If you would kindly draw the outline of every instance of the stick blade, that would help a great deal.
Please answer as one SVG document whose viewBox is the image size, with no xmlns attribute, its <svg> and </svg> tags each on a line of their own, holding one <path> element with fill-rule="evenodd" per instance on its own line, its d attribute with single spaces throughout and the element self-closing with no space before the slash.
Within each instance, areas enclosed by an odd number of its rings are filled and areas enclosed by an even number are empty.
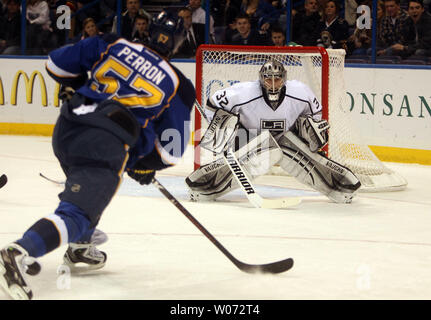
<svg viewBox="0 0 431 320">
<path fill-rule="evenodd" d="M 3 173 L 0 177 L 0 188 L 1 188 L 6 184 L 8 180 L 6 175 L 4 174 Z"/>
<path fill-rule="evenodd" d="M 259 265 L 254 265 L 242 263 L 238 261 L 236 264 L 239 269 L 247 273 L 258 274 L 256 273 L 267 274 L 276 274 L 284 272 L 289 270 L 293 267 L 294 263 L 294 261 L 291 257 L 287 259 L 271 263 Z"/>
</svg>

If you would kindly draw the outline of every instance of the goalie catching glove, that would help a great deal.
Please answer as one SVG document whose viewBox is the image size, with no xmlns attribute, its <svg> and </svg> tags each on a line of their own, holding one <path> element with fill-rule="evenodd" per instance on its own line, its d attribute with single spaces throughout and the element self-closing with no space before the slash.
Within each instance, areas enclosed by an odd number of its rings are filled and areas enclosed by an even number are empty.
<svg viewBox="0 0 431 320">
<path fill-rule="evenodd" d="M 301 138 L 306 141 L 309 147 L 310 151 L 315 152 L 322 148 L 327 144 L 328 140 L 328 135 L 329 123 L 325 120 L 321 120 L 315 121 L 312 117 L 308 116 L 302 116 L 297 119 L 295 125 L 297 134 Z"/>
<path fill-rule="evenodd" d="M 205 149 L 211 151 L 216 154 L 219 154 L 226 150 L 226 149 L 231 143 L 235 137 L 238 129 L 239 123 L 239 116 L 226 111 L 222 109 L 218 109 L 215 113 L 213 118 L 200 142 L 200 146 Z"/>
</svg>

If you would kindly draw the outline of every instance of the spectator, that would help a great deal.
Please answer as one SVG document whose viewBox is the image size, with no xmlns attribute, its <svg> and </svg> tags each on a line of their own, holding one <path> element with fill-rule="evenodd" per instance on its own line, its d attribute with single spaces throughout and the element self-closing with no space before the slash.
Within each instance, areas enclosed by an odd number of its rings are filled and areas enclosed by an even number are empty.
<svg viewBox="0 0 431 320">
<path fill-rule="evenodd" d="M 234 23 L 235 20 L 238 15 L 239 15 L 241 6 L 242 0 L 227 0 L 227 4 L 225 12 L 225 24 L 227 27 L 229 23 Z"/>
<path fill-rule="evenodd" d="M 227 25 L 225 29 L 223 39 L 223 43 L 230 44 L 232 43 L 232 37 L 239 32 L 237 31 L 236 26 L 236 17 L 232 18 L 232 17 L 229 18 L 233 20 L 227 20 Z"/>
<path fill-rule="evenodd" d="M 192 23 L 199 23 L 205 25 L 206 21 L 206 14 L 205 10 L 201 7 L 201 0 L 189 0 L 189 2 L 188 7 L 191 9 L 192 13 Z M 211 43 L 215 43 L 215 38 L 214 21 L 213 17 L 210 15 L 209 33 L 210 33 L 209 37 Z"/>
<path fill-rule="evenodd" d="M 136 30 L 132 36 L 132 41 L 146 45 L 150 44 L 150 37 L 148 28 L 149 26 L 149 20 L 147 16 L 139 15 L 135 17 L 135 28 Z"/>
<path fill-rule="evenodd" d="M 232 37 L 232 42 L 227 44 L 240 45 L 271 45 L 266 33 L 260 33 L 255 29 L 251 29 L 250 19 L 248 15 L 244 14 L 240 14 L 236 19 L 235 23 L 237 32 Z"/>
<path fill-rule="evenodd" d="M 102 34 L 99 31 L 95 21 L 93 18 L 88 18 L 83 22 L 83 26 L 82 37 L 83 39 L 86 38 L 94 36 L 98 34 Z"/>
<path fill-rule="evenodd" d="M 321 17 L 318 10 L 318 4 L 317 0 L 305 0 L 304 9 L 297 12 L 293 19 L 293 25 L 292 40 L 302 45 L 307 46 L 312 46 L 316 45 L 316 39 L 320 38 L 317 31 L 320 24 Z"/>
<path fill-rule="evenodd" d="M 116 13 L 117 9 L 117 0 L 100 0 L 99 3 L 99 7 L 100 15 L 101 19 L 113 17 Z"/>
<path fill-rule="evenodd" d="M 282 47 L 280 46 L 286 46 L 286 39 L 285 32 L 281 27 L 275 26 L 272 28 L 271 29 L 271 39 L 274 46 Z"/>
<path fill-rule="evenodd" d="M 250 18 L 251 29 L 252 28 L 258 29 L 258 21 L 260 17 L 257 12 L 258 11 L 258 7 L 261 1 L 259 0 L 242 0 L 242 3 L 240 9 L 240 13 L 248 15 Z"/>
<path fill-rule="evenodd" d="M 358 2 L 360 5 L 360 1 L 352 0 L 344 0 L 344 9 L 345 7 L 344 14 L 344 18 L 350 27 L 352 28 L 356 26 L 357 12 Z"/>
<path fill-rule="evenodd" d="M 327 1 L 328 0 L 317 0 L 318 6 L 318 11 L 322 13 L 324 11 Z"/>
<path fill-rule="evenodd" d="M 186 36 L 185 39 L 174 56 L 176 58 L 195 58 L 197 47 L 205 42 L 204 35 L 205 37 L 205 28 L 203 24 L 199 23 L 192 23 L 192 12 L 189 7 L 185 7 L 179 10 L 178 16 L 182 17 L 184 22 L 184 27 Z"/>
<path fill-rule="evenodd" d="M 65 27 L 64 23 L 66 23 L 65 18 L 65 11 L 61 10 L 57 13 L 58 6 L 65 5 L 70 9 L 71 16 L 76 11 L 76 5 L 72 1 L 58 0 L 49 0 L 48 4 L 49 6 L 50 26 L 52 30 L 51 34 L 50 45 L 49 51 L 65 44 L 67 40 L 67 35 L 69 38 L 73 38 L 74 24 L 75 19 L 73 17 L 70 22 L 70 29 Z M 58 20 L 60 17 L 60 21 Z M 59 24 L 56 22 L 60 22 Z"/>
<path fill-rule="evenodd" d="M 364 28 L 355 28 L 353 34 L 348 38 L 347 45 L 347 53 L 350 55 L 364 55 L 371 54 L 371 52 L 372 30 Z M 381 22 L 384 15 L 384 5 L 382 0 L 378 0 L 377 5 L 377 30 L 381 29 Z M 363 5 L 368 5 L 371 9 L 372 1 L 362 2 Z"/>
<path fill-rule="evenodd" d="M 232 24 L 236 17 L 239 13 L 242 0 L 221 0 L 219 1 L 211 1 L 211 15 L 214 20 L 214 43 L 219 44 L 225 43 L 226 39 L 226 33 L 230 33 L 232 29 L 228 24 Z"/>
<path fill-rule="evenodd" d="M 100 0 L 99 3 L 99 8 L 98 6 L 100 19 L 98 22 L 99 28 L 100 28 L 102 32 L 106 33 L 111 32 L 112 28 L 113 20 L 116 14 L 117 10 L 117 0 Z M 122 2 L 122 6 L 123 8 L 126 3 L 127 2 L 123 0 Z M 148 15 L 148 18 L 151 19 L 151 15 Z"/>
<path fill-rule="evenodd" d="M 76 38 L 74 42 L 77 42 L 83 39 L 94 36 L 99 34 L 99 35 L 103 33 L 99 31 L 99 30 L 94 19 L 90 17 L 90 18 L 85 19 L 82 26 L 82 31 L 80 35 Z"/>
<path fill-rule="evenodd" d="M 347 43 L 347 53 L 350 55 L 366 55 L 371 45 L 372 37 L 371 29 L 361 28 L 362 29 L 356 28 L 353 34 L 348 38 Z"/>
<path fill-rule="evenodd" d="M 248 15 L 250 19 L 251 28 L 259 30 L 265 32 L 267 32 L 271 26 L 278 24 L 278 20 L 280 16 L 279 11 L 270 3 L 265 0 L 243 0 L 240 9 L 240 13 Z"/>
<path fill-rule="evenodd" d="M 20 29 L 21 23 L 20 4 L 20 0 L 8 0 L 6 4 L 7 11 L 1 16 L 0 21 L 0 53 L 6 55 L 16 55 L 20 53 Z"/>
<path fill-rule="evenodd" d="M 416 33 L 413 21 L 406 12 L 400 8 L 400 0 L 384 0 L 386 16 L 382 19 L 382 23 L 379 37 L 380 43 L 384 49 L 377 50 L 377 55 L 399 55 L 405 58 L 409 54 L 407 50 L 400 50 L 403 46 L 414 45 Z"/>
<path fill-rule="evenodd" d="M 76 0 L 76 4 L 77 10 L 78 11 L 75 16 L 76 22 L 75 34 L 80 33 L 82 33 L 83 29 L 82 28 L 84 21 L 88 18 L 93 18 L 97 22 L 100 18 L 100 14 L 99 5 L 93 5 L 87 6 L 95 0 Z"/>
<path fill-rule="evenodd" d="M 384 1 L 382 0 L 377 0 L 377 34 L 381 34 L 381 31 L 383 18 L 385 15 L 385 8 Z M 372 0 L 369 0 L 368 5 L 371 6 L 372 4 Z"/>
<path fill-rule="evenodd" d="M 223 27 L 227 26 L 228 22 L 233 20 L 239 13 L 242 1 L 243 0 L 221 0 L 217 1 L 210 1 L 211 6 L 210 11 L 211 9 L 211 15 L 214 20 L 214 27 Z"/>
<path fill-rule="evenodd" d="M 126 0 L 126 6 L 127 10 L 122 14 L 121 23 L 121 36 L 126 39 L 132 41 L 132 36 L 136 30 L 135 29 L 135 20 L 138 14 L 147 16 L 150 20 L 152 16 L 148 14 L 144 9 L 140 8 L 140 4 L 139 0 Z M 117 17 L 114 17 L 112 28 L 112 33 L 117 33 Z"/>
<path fill-rule="evenodd" d="M 29 54 L 47 54 L 48 48 L 47 42 L 50 38 L 52 30 L 50 26 L 51 23 L 49 13 L 49 7 L 47 2 L 43 0 L 28 0 L 27 3 L 26 17 L 27 21 L 27 47 Z"/>
<path fill-rule="evenodd" d="M 49 5 L 50 9 L 50 13 L 51 27 L 53 30 L 54 37 L 57 39 L 57 45 L 61 46 L 65 43 L 73 42 L 74 38 L 81 28 L 81 26 L 77 26 L 76 23 L 77 19 L 75 14 L 77 10 L 77 5 L 76 1 L 72 0 L 51 0 Z M 70 29 L 61 27 L 60 26 L 60 30 L 57 25 L 58 19 L 62 15 L 62 19 L 61 23 L 65 23 L 64 16 L 64 11 L 60 9 L 57 14 L 57 8 L 61 5 L 65 5 L 69 8 L 71 16 L 70 25 Z M 54 47 L 58 49 L 58 46 Z"/>
<path fill-rule="evenodd" d="M 425 11 L 424 6 L 422 0 L 410 0 L 408 6 L 408 13 L 410 17 L 413 21 L 415 26 L 416 35 L 414 44 L 408 45 L 401 48 L 400 45 L 394 45 L 392 49 L 407 51 L 407 56 L 411 55 L 418 56 L 431 56 L 431 15 Z"/>
<path fill-rule="evenodd" d="M 317 30 L 320 37 L 317 41 L 317 45 L 319 45 L 328 48 L 344 48 L 346 43 L 349 36 L 349 27 L 347 23 L 343 18 L 339 17 L 339 5 L 337 1 L 333 0 L 326 1 L 326 3 L 322 18 L 318 26 Z"/>
</svg>

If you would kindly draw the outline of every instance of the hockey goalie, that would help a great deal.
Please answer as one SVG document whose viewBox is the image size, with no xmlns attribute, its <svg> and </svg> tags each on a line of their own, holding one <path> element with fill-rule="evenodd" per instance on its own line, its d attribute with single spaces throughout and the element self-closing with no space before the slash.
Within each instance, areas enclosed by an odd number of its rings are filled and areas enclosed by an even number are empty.
<svg viewBox="0 0 431 320">
<path fill-rule="evenodd" d="M 211 121 L 200 142 L 200 146 L 218 156 L 215 160 L 202 166 L 187 177 L 186 182 L 189 188 L 190 196 L 193 201 L 208 201 L 213 200 L 239 187 L 223 157 L 223 152 L 229 148 L 233 149 L 247 176 L 252 180 L 267 173 L 273 165 L 279 165 L 287 174 L 338 203 L 351 203 L 361 184 L 351 170 L 328 158 L 322 150 L 328 141 L 329 124 L 321 116 L 322 106 L 308 85 L 296 80 L 287 80 L 286 70 L 280 62 L 271 58 L 259 70 L 259 80 L 239 83 L 217 91 L 207 100 L 205 112 Z"/>
</svg>

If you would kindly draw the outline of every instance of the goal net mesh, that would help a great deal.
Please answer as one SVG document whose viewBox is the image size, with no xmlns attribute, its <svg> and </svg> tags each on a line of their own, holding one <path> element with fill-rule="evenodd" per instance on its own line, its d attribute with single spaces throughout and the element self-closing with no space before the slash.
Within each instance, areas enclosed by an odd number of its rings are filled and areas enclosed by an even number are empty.
<svg viewBox="0 0 431 320">
<path fill-rule="evenodd" d="M 198 51 L 197 60 L 196 86 L 198 99 L 204 107 L 208 98 L 216 91 L 239 82 L 254 81 L 258 79 L 258 73 L 262 65 L 271 58 L 280 61 L 286 68 L 288 80 L 298 80 L 308 85 L 312 90 L 323 106 L 323 117 L 328 120 L 330 124 L 328 145 L 327 149 L 329 158 L 349 168 L 355 173 L 362 183 L 361 191 L 385 191 L 403 189 L 407 183 L 404 178 L 383 164 L 362 140 L 350 117 L 349 103 L 345 88 L 344 77 L 344 50 L 324 50 L 314 47 L 287 47 L 283 48 L 269 47 L 256 48 L 250 47 L 236 47 L 204 46 Z M 212 155 L 204 152 L 201 148 L 195 147 L 195 163 L 204 164 L 213 160 Z M 206 128 L 205 121 L 196 113 L 195 122 L 195 128 L 201 128 L 200 133 L 204 132 Z M 274 168 L 271 173 L 283 175 L 281 168 Z M 199 143 L 199 132 L 196 138 L 195 144 Z"/>
</svg>

